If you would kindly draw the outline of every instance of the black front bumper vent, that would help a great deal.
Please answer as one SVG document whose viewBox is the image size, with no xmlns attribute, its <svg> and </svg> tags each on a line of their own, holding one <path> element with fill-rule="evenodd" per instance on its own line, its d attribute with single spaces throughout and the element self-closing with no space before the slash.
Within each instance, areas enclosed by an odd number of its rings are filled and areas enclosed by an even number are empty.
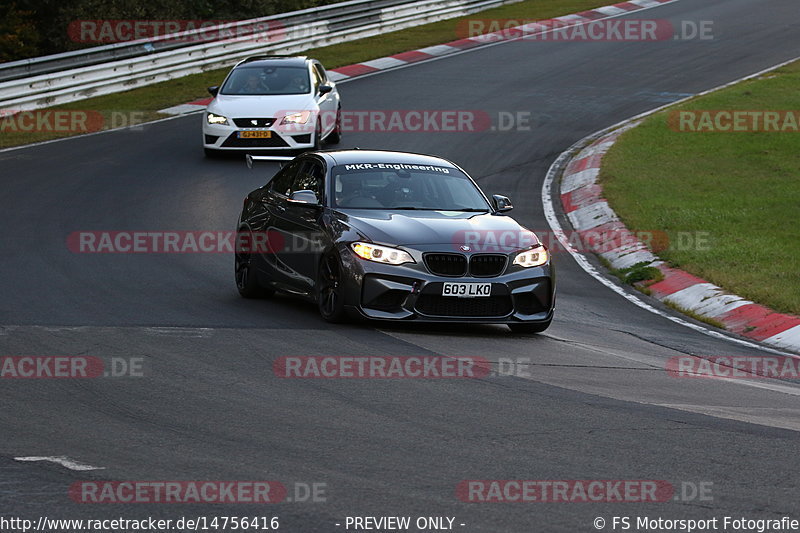
<svg viewBox="0 0 800 533">
<path fill-rule="evenodd" d="M 496 295 L 487 297 L 469 298 L 462 298 L 429 294 L 421 294 L 416 302 L 416 311 L 424 315 L 438 317 L 475 317 L 498 318 L 507 316 L 514 310 L 510 295 Z"/>
</svg>

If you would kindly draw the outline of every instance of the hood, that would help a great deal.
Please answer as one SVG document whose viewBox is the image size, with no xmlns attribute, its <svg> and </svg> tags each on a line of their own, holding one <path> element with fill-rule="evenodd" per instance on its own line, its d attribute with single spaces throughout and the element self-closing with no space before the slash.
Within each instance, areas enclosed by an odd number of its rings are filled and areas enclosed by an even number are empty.
<svg viewBox="0 0 800 533">
<path fill-rule="evenodd" d="M 376 210 L 340 210 L 348 224 L 374 242 L 380 244 L 429 248 L 433 245 L 442 251 L 497 252 L 509 253 L 518 250 L 528 248 L 539 243 L 538 237 L 510 217 L 485 213 L 434 211 L 404 212 Z M 463 250 L 461 246 L 469 246 L 469 250 Z"/>
<path fill-rule="evenodd" d="M 208 106 L 207 111 L 231 118 L 248 118 L 275 117 L 296 111 L 309 110 L 317 111 L 318 107 L 313 96 L 309 94 L 292 95 L 256 96 L 218 95 Z"/>
</svg>

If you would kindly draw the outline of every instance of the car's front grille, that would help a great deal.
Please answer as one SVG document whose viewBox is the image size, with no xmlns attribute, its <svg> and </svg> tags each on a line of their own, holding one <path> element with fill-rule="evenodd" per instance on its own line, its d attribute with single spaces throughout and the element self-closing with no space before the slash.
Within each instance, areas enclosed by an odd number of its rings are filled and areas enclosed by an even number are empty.
<svg viewBox="0 0 800 533">
<path fill-rule="evenodd" d="M 470 258 L 470 274 L 476 277 L 491 277 L 500 275 L 506 267 L 507 256 L 498 254 L 488 254 L 484 255 L 475 255 Z"/>
<path fill-rule="evenodd" d="M 233 121 L 236 126 L 242 128 L 264 128 L 269 127 L 275 122 L 275 118 L 234 118 Z"/>
<path fill-rule="evenodd" d="M 237 137 L 237 133 L 233 132 L 223 143 L 221 146 L 227 148 L 265 148 L 288 147 L 288 144 L 279 136 L 274 134 L 269 138 L 246 138 L 242 139 Z"/>
<path fill-rule="evenodd" d="M 462 254 L 438 253 L 430 253 L 424 255 L 425 264 L 429 271 L 435 275 L 448 276 L 462 276 L 466 274 L 467 270 L 467 260 Z"/>
<path fill-rule="evenodd" d="M 511 298 L 507 295 L 497 295 L 486 297 L 467 298 L 451 297 L 429 294 L 421 294 L 416 301 L 416 311 L 427 316 L 448 317 L 503 317 L 509 315 L 513 309 Z"/>
</svg>

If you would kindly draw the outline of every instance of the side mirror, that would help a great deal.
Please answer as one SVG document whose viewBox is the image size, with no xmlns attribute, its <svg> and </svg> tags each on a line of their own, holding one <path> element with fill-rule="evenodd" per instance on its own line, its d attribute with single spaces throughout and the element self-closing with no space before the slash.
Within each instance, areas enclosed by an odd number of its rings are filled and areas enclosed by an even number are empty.
<svg viewBox="0 0 800 533">
<path fill-rule="evenodd" d="M 318 87 L 318 91 L 320 95 L 324 95 L 331 92 L 333 89 L 333 87 L 329 85 L 321 85 Z"/>
<path fill-rule="evenodd" d="M 320 203 L 315 193 L 310 190 L 298 190 L 300 191 L 295 191 L 290 194 L 288 201 L 300 206 L 311 207 L 319 207 Z"/>
<path fill-rule="evenodd" d="M 213 96 L 216 97 L 218 93 L 219 89 L 219 87 L 217 86 L 212 86 L 207 88 L 208 92 Z"/>
<path fill-rule="evenodd" d="M 493 195 L 492 198 L 495 206 L 496 212 L 507 212 L 513 209 L 513 205 L 508 197 L 500 195 Z"/>
</svg>

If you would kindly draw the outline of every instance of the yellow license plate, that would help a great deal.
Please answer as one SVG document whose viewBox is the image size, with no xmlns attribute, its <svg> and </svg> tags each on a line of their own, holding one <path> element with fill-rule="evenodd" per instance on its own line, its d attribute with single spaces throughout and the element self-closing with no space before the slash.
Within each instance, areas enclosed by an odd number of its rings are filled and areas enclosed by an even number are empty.
<svg viewBox="0 0 800 533">
<path fill-rule="evenodd" d="M 263 139 L 271 137 L 271 131 L 238 131 L 238 137 L 244 139 Z"/>
</svg>

